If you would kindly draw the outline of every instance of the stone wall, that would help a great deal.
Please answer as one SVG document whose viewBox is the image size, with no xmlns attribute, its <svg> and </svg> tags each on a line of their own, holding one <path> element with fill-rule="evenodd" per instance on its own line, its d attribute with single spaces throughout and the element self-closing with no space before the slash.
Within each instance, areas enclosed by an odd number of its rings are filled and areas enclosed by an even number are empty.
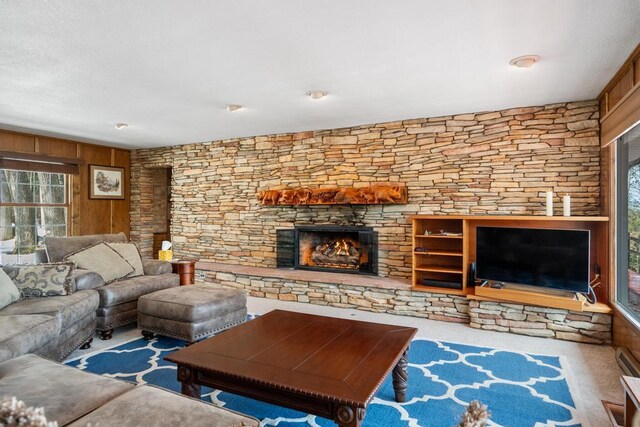
<svg viewBox="0 0 640 427">
<path fill-rule="evenodd" d="M 554 338 L 564 340 L 598 344 L 611 344 L 612 318 L 609 314 L 582 312 L 575 312 L 562 309 L 547 308 L 517 304 L 482 301 L 470 301 L 469 306 L 470 326 L 479 329 L 507 332 L 539 337 Z"/>
<path fill-rule="evenodd" d="M 384 277 L 410 278 L 411 259 L 410 214 L 544 214 L 544 191 L 552 189 L 558 194 L 571 194 L 573 215 L 599 215 L 599 185 L 600 161 L 598 111 L 596 101 L 587 101 L 376 124 L 349 128 L 208 142 L 165 148 L 132 151 L 131 172 L 131 237 L 140 243 L 143 255 L 151 256 L 154 206 L 152 171 L 158 167 L 172 167 L 172 236 L 175 254 L 226 263 L 267 267 L 275 266 L 275 229 L 304 224 L 372 225 L 379 233 L 379 274 Z M 258 191 L 265 189 L 295 187 L 367 186 L 377 182 L 406 184 L 410 201 L 407 205 L 363 206 L 262 207 L 256 198 Z M 559 195 L 556 199 L 556 213 L 562 212 Z"/>
<path fill-rule="evenodd" d="M 471 300 L 457 296 L 405 290 L 382 289 L 363 286 L 351 286 L 301 280 L 285 280 L 278 278 L 226 272 L 204 271 L 205 277 L 196 281 L 201 284 L 205 283 L 244 291 L 253 296 L 266 298 L 308 303 L 400 315 L 405 315 L 452 322 L 466 323 L 475 328 L 533 336 L 596 344 L 611 344 L 611 316 L 607 314 L 580 312 L 515 304 Z"/>
</svg>

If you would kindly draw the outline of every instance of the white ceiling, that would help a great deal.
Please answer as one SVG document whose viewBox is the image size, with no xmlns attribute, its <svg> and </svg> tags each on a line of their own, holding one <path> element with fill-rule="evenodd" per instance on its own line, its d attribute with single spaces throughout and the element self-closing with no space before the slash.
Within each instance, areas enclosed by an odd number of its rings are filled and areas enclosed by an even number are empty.
<svg viewBox="0 0 640 427">
<path fill-rule="evenodd" d="M 219 0 L 106 0 L 0 0 L 0 127 L 68 137 L 123 147 L 152 147 L 265 134 L 333 128 L 388 121 L 595 98 L 640 40 L 640 0 L 411 0 L 315 0 Z M 543 60 L 532 69 L 517 69 L 508 65 L 510 58 L 526 54 L 539 54 Z M 303 94 L 312 88 L 329 91 L 327 98 L 314 102 Z M 230 103 L 245 105 L 245 109 L 231 114 L 223 108 Z M 115 130 L 115 122 L 129 122 L 130 128 Z"/>
</svg>

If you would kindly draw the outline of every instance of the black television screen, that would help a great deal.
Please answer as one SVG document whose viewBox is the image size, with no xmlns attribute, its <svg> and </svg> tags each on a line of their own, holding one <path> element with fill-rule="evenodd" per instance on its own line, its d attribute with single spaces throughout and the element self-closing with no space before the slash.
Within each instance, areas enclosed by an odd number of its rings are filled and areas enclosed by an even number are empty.
<svg viewBox="0 0 640 427">
<path fill-rule="evenodd" d="M 569 230 L 489 227 L 477 227 L 476 244 L 476 275 L 478 279 L 551 288 L 587 293 L 590 275 L 590 232 L 586 230 Z"/>
</svg>

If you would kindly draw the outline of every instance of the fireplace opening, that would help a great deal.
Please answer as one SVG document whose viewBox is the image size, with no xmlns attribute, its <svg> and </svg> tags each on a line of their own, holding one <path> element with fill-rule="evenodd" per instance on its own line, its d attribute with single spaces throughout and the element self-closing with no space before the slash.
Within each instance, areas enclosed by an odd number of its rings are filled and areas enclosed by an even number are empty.
<svg viewBox="0 0 640 427">
<path fill-rule="evenodd" d="M 350 273 L 377 275 L 377 236 L 371 227 L 335 226 L 298 226 L 291 230 L 278 230 L 278 267 L 293 267 L 299 269 Z"/>
</svg>

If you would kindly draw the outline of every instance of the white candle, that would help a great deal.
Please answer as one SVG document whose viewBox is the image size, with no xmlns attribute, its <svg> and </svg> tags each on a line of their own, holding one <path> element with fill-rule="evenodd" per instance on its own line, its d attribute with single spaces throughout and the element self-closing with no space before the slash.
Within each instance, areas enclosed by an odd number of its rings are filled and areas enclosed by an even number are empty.
<svg viewBox="0 0 640 427">
<path fill-rule="evenodd" d="M 553 191 L 550 190 L 546 192 L 546 215 L 549 216 L 553 216 Z"/>
<path fill-rule="evenodd" d="M 570 195 L 567 194 L 563 196 L 563 214 L 566 218 L 567 217 L 571 216 L 571 208 Z"/>
</svg>

